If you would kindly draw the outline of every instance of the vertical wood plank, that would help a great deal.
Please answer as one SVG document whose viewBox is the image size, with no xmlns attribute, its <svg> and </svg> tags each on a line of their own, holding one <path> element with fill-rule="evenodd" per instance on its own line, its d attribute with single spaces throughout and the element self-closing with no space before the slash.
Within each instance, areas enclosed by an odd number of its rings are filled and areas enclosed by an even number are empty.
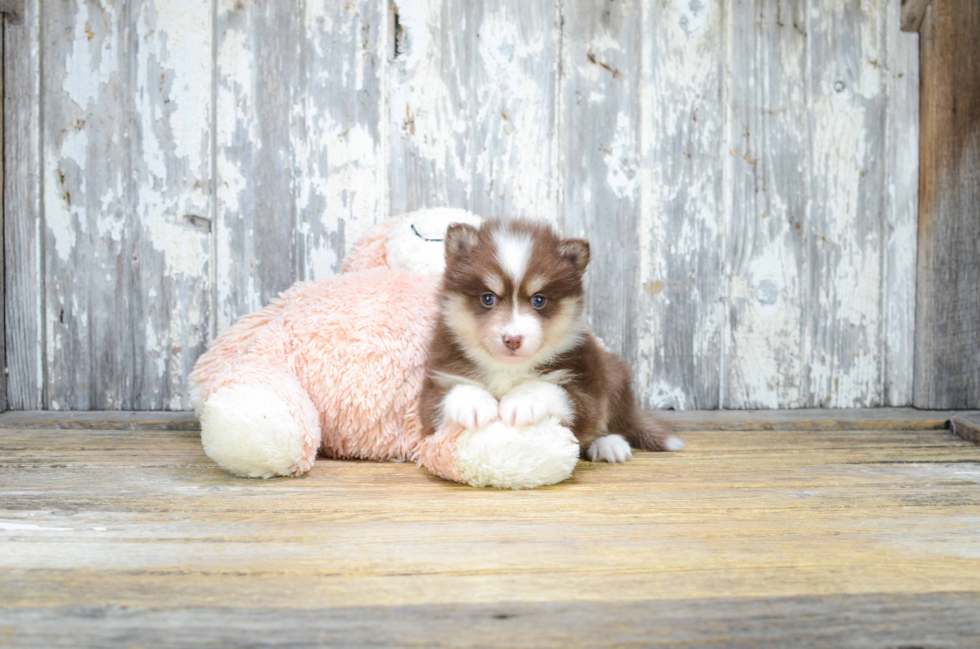
<svg viewBox="0 0 980 649">
<path fill-rule="evenodd" d="M 642 49 L 641 61 L 624 64 L 623 75 L 640 83 L 638 100 L 643 118 L 630 130 L 640 129 L 639 150 L 618 150 L 603 138 L 582 144 L 598 158 L 581 168 L 586 173 L 591 165 L 616 191 L 626 183 L 643 197 L 639 220 L 618 221 L 619 215 L 606 204 L 612 197 L 594 188 L 595 179 L 590 180 L 595 217 L 617 231 L 602 254 L 614 265 L 629 260 L 632 267 L 609 271 L 603 280 L 617 302 L 600 301 L 606 328 L 622 327 L 628 358 L 636 370 L 638 387 L 646 407 L 713 408 L 720 406 L 724 280 L 723 273 L 725 216 L 723 151 L 726 117 L 723 79 L 726 59 L 725 12 L 722 3 L 644 0 L 642 19 L 628 17 L 630 28 L 642 27 L 629 43 Z M 639 154 L 643 169 L 630 168 Z M 616 307 L 620 299 L 629 306 L 625 309 Z M 613 155 L 598 150 L 607 146 Z M 639 80 L 631 70 L 641 70 Z M 614 175 L 618 164 L 622 176 Z"/>
<path fill-rule="evenodd" d="M 385 219 L 388 214 L 383 128 L 385 117 L 385 96 L 384 79 L 388 38 L 387 3 L 383 0 L 317 0 L 307 0 L 301 44 L 301 103 L 293 109 L 292 140 L 295 151 L 298 231 L 296 238 L 296 278 L 311 279 L 338 273 L 348 248 L 373 225 Z"/>
<path fill-rule="evenodd" d="M 807 405 L 819 407 L 877 406 L 882 404 L 881 359 L 882 214 L 885 207 L 884 173 L 886 153 L 884 126 L 886 122 L 886 61 L 883 1 L 829 2 L 811 0 L 807 25 L 803 29 L 809 41 L 809 91 L 812 146 L 810 172 L 811 208 L 808 221 L 804 221 L 808 270 L 806 293 Z"/>
<path fill-rule="evenodd" d="M 46 406 L 52 409 L 159 409 L 187 407 L 185 376 L 207 340 L 209 228 L 208 220 L 211 15 L 209 7 L 193 0 L 161 3 L 146 1 L 129 3 L 84 2 L 46 5 L 43 25 L 45 66 L 42 84 L 45 111 L 43 120 L 45 229 Z"/>
<path fill-rule="evenodd" d="M 587 237 L 593 247 L 586 285 L 592 327 L 611 350 L 622 355 L 631 367 L 636 367 L 640 339 L 635 316 L 639 294 L 640 248 L 637 239 L 640 202 L 640 77 L 642 5 L 635 3 L 612 3 L 568 2 L 563 5 L 561 108 L 561 139 L 564 206 L 562 221 L 566 235 Z M 643 386 L 643 378 L 636 376 L 639 385 Z"/>
<path fill-rule="evenodd" d="M 246 313 L 256 310 L 293 282 L 295 265 L 293 235 L 297 225 L 295 196 L 292 190 L 293 157 L 291 147 L 290 119 L 295 106 L 299 73 L 297 58 L 300 47 L 296 10 L 290 3 L 262 2 L 243 3 L 223 0 L 218 4 L 217 25 L 218 42 L 216 68 L 217 82 L 216 112 L 217 146 L 216 276 L 218 331 Z"/>
<path fill-rule="evenodd" d="M 133 3 L 130 22 L 134 62 L 131 91 L 134 117 L 130 175 L 134 220 L 134 291 L 130 298 L 130 316 L 135 344 L 132 407 L 139 410 L 190 409 L 186 380 L 198 356 L 205 350 L 209 337 L 211 298 L 210 274 L 211 204 L 212 10 L 209 3 L 198 0 L 145 0 Z"/>
<path fill-rule="evenodd" d="M 41 314 L 45 322 L 45 409 L 115 409 L 131 407 L 136 348 L 132 327 L 126 327 L 131 312 L 127 299 L 134 293 L 132 266 L 135 255 L 132 238 L 133 216 L 128 198 L 131 130 L 130 90 L 131 58 L 126 46 L 130 37 L 122 3 L 99 4 L 84 2 L 44 3 L 41 27 L 44 67 L 41 81 L 44 225 L 43 231 L 45 304 Z"/>
<path fill-rule="evenodd" d="M 809 200 L 808 181 L 810 140 L 807 112 L 806 1 L 734 0 L 730 6 L 730 62 L 728 100 L 731 121 L 726 152 L 731 169 L 732 197 L 727 267 L 728 337 L 724 366 L 726 387 L 723 404 L 725 408 L 799 408 L 807 402 L 805 391 L 804 326 L 806 261 L 803 229 Z"/>
<path fill-rule="evenodd" d="M 6 353 L 4 284 L 3 275 L 5 270 L 3 241 L 4 235 L 4 203 L 3 199 L 4 177 L 4 161 L 0 159 L 0 412 L 7 410 L 7 364 Z M 3 85 L 4 75 L 2 63 L 4 59 L 3 54 L 4 37 L 6 28 L 6 20 L 0 15 L 0 152 L 4 152 L 4 119 L 3 115 L 4 99 Z"/>
<path fill-rule="evenodd" d="M 489 0 L 481 3 L 462 0 L 392 0 L 393 19 L 397 19 L 395 55 L 389 70 L 390 201 L 393 214 L 430 206 L 463 207 L 481 215 L 534 216 L 556 221 L 558 180 L 554 172 L 557 74 L 561 31 L 556 3 L 552 0 Z"/>
<path fill-rule="evenodd" d="M 5 168 L 4 187 L 5 308 L 7 391 L 8 408 L 33 410 L 42 408 L 43 368 L 43 325 L 41 321 L 42 304 L 41 245 L 40 233 L 42 218 L 39 130 L 41 105 L 40 98 L 40 0 L 25 0 L 25 21 L 16 27 L 5 29 L 5 50 L 21 54 L 4 58 L 5 95 L 4 100 L 4 124 L 7 134 L 16 133 L 17 137 L 6 137 L 4 143 Z"/>
<path fill-rule="evenodd" d="M 347 248 L 364 230 L 387 215 L 382 129 L 383 111 L 384 44 L 387 33 L 387 6 L 380 0 L 311 0 L 294 4 L 268 1 L 248 3 L 220 0 L 217 13 L 216 110 L 217 165 L 216 254 L 217 328 L 221 330 L 243 314 L 256 310 L 295 281 L 337 273 Z"/>
<path fill-rule="evenodd" d="M 980 239 L 980 83 L 980 4 L 969 0 L 946 0 L 929 4 L 921 33 L 921 110 L 920 177 L 915 356 L 914 406 L 925 408 L 980 408 Z"/>
<path fill-rule="evenodd" d="M 883 406 L 907 406 L 912 404 L 915 325 L 916 248 L 917 244 L 919 179 L 919 35 L 902 31 L 902 7 L 895 3 L 886 3 L 887 86 L 888 98 L 885 134 L 887 156 L 885 172 L 886 206 L 884 217 L 884 246 L 882 286 L 883 309 L 882 390 Z"/>
</svg>

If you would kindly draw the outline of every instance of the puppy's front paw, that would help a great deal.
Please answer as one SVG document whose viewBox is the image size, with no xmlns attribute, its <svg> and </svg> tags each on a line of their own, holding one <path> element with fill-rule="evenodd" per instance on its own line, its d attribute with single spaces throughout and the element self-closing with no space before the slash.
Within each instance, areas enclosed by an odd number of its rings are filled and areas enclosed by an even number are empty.
<svg viewBox="0 0 980 649">
<path fill-rule="evenodd" d="M 499 412 L 501 420 L 508 425 L 519 427 L 533 425 L 551 417 L 556 417 L 562 424 L 570 424 L 573 418 L 573 412 L 570 400 L 565 390 L 557 385 L 540 380 L 523 384 L 515 388 L 501 399 Z"/>
<path fill-rule="evenodd" d="M 475 429 L 484 427 L 497 420 L 499 405 L 497 400 L 487 391 L 473 385 L 456 385 L 444 397 L 442 407 L 444 423 L 457 423 L 467 429 Z"/>
<path fill-rule="evenodd" d="M 598 462 L 602 461 L 612 463 L 621 462 L 625 462 L 632 457 L 632 452 L 629 444 L 621 435 L 608 435 L 596 439 L 590 446 L 587 451 L 587 456 L 590 461 L 594 462 Z"/>
</svg>

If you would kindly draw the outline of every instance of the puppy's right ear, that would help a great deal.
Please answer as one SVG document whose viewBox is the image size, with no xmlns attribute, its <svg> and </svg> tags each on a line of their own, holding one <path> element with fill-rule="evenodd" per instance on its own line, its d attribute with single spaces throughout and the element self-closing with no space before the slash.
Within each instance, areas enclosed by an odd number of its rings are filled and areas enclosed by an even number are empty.
<svg viewBox="0 0 980 649">
<path fill-rule="evenodd" d="M 445 252 L 447 260 L 454 258 L 471 248 L 476 246 L 478 239 L 478 230 L 472 225 L 461 223 L 453 223 L 449 227 L 446 233 L 445 240 Z"/>
</svg>

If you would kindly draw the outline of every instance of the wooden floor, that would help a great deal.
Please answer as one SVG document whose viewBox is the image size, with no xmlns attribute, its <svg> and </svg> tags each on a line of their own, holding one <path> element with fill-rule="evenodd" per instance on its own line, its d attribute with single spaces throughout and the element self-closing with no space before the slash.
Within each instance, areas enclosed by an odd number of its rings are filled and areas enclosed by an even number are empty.
<svg viewBox="0 0 980 649">
<path fill-rule="evenodd" d="M 677 454 L 638 453 L 628 465 L 580 464 L 570 482 L 527 492 L 480 490 L 442 482 L 412 465 L 321 461 L 305 478 L 262 481 L 234 479 L 212 465 L 201 450 L 195 423 L 185 416 L 0 414 L 0 646 L 152 646 L 166 644 L 512 646 L 637 645 L 743 646 L 980 647 L 980 448 L 948 429 L 946 413 L 886 410 L 830 413 L 688 413 L 671 418 L 689 446 Z M 967 416 L 956 432 L 968 438 L 972 429 Z"/>
</svg>

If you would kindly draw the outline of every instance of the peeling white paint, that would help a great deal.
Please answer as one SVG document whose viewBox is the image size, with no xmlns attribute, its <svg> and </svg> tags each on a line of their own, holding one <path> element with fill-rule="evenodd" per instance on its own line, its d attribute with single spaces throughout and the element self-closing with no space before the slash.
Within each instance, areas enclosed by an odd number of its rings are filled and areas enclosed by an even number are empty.
<svg viewBox="0 0 980 649">
<path fill-rule="evenodd" d="M 65 61 L 64 90 L 68 96 L 79 108 L 86 110 L 90 108 L 90 103 L 98 99 L 103 85 L 109 82 L 112 75 L 118 72 L 117 54 L 118 50 L 118 32 L 110 28 L 118 23 L 114 7 L 99 5 L 98 10 L 105 13 L 106 17 L 90 15 L 88 2 L 79 2 L 72 37 L 72 46 Z M 110 26 L 108 32 L 103 31 L 103 26 Z"/>
<path fill-rule="evenodd" d="M 305 3 L 302 15 L 274 14 L 300 31 L 293 50 L 270 51 L 276 36 L 266 5 L 220 0 L 215 27 L 210 6 L 187 0 L 149 0 L 130 16 L 93 0 L 53 9 L 46 28 L 43 217 L 34 226 L 48 258 L 36 262 L 48 288 L 36 355 L 37 376 L 47 376 L 51 408 L 78 408 L 90 390 L 78 387 L 106 367 L 86 341 L 118 338 L 145 353 L 135 368 L 117 366 L 120 385 L 136 372 L 151 407 L 185 408 L 184 380 L 214 316 L 221 330 L 268 299 L 270 266 L 307 279 L 334 274 L 350 244 L 391 211 L 446 204 L 558 221 L 580 208 L 572 233 L 592 237 L 595 257 L 621 255 L 627 276 L 637 267 L 641 291 L 631 296 L 615 346 L 633 336 L 634 371 L 646 405 L 683 408 L 703 406 L 714 382 L 722 405 L 763 407 L 904 405 L 910 399 L 916 226 L 917 148 L 914 140 L 917 73 L 914 37 L 898 33 L 898 9 L 879 0 L 809 2 L 805 37 L 787 21 L 778 32 L 768 11 L 746 17 L 747 30 L 737 30 L 740 5 L 702 0 L 631 0 L 610 8 L 614 19 L 556 29 L 578 6 L 494 0 L 479 7 L 457 0 L 399 0 L 400 56 L 390 61 L 386 7 L 363 0 L 337 4 Z M 280 198 L 295 226 L 279 257 L 269 258 L 255 217 L 258 159 L 288 172 Z M 110 324 L 103 302 L 127 314 L 127 298 L 105 290 L 126 280 L 148 312 L 135 323 Z M 272 55 L 298 67 L 295 79 L 262 79 L 257 70 Z M 611 218 L 638 218 L 635 247 L 616 236 Z M 291 104 L 269 109 L 263 100 L 279 81 L 289 86 Z M 130 397 L 121 386 L 100 397 L 102 407 L 121 407 Z M 568 133 L 583 133 L 581 158 L 571 158 Z M 612 287 L 621 277 L 595 277 L 590 270 L 592 290 Z M 215 88 L 212 84 L 212 33 L 218 37 Z M 52 40 L 59 24 L 71 27 L 63 42 Z"/>
<path fill-rule="evenodd" d="M 47 172 L 45 187 L 46 226 L 54 239 L 54 251 L 62 262 L 69 262 L 76 245 L 79 232 L 87 232 L 87 220 L 81 208 L 86 191 L 85 174 L 78 177 L 72 172 L 76 169 L 83 170 L 87 168 L 87 157 L 88 141 L 87 132 L 83 129 L 67 133 L 60 150 L 49 149 L 49 153 L 58 164 Z M 68 161 L 74 163 L 69 171 L 63 163 Z"/>
<path fill-rule="evenodd" d="M 617 115 L 614 138 L 606 150 L 607 175 L 606 179 L 608 185 L 615 195 L 621 198 L 633 197 L 636 186 L 636 161 L 632 159 L 634 148 L 635 136 L 629 118 L 623 111 Z"/>
<path fill-rule="evenodd" d="M 392 197 L 394 213 L 422 206 L 446 205 L 469 208 L 484 214 L 505 214 L 557 219 L 552 173 L 552 136 L 555 61 L 557 57 L 557 35 L 546 23 L 534 28 L 541 20 L 539 3 L 525 5 L 504 1 L 487 3 L 473 28 L 479 39 L 469 40 L 442 20 L 461 21 L 474 7 L 463 2 L 439 3 L 422 1 L 398 2 L 399 18 L 404 34 L 402 51 L 388 76 L 390 103 L 389 131 L 392 135 Z M 421 174 L 424 179 L 419 189 L 403 187 L 399 174 Z M 446 32 L 459 45 L 445 49 L 442 38 Z"/>
</svg>

